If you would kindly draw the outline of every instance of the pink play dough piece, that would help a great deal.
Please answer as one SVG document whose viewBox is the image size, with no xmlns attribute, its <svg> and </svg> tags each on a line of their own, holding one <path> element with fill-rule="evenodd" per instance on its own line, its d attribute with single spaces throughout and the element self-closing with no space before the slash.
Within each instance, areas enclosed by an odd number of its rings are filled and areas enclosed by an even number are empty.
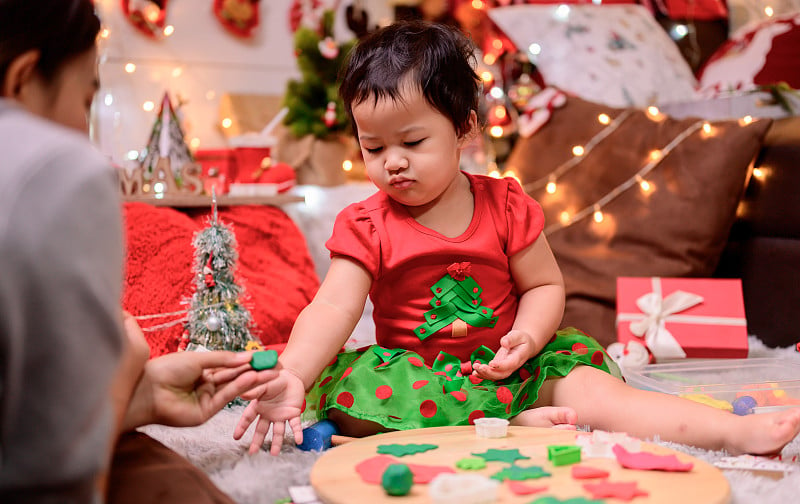
<svg viewBox="0 0 800 504">
<path fill-rule="evenodd" d="M 589 483 L 583 484 L 584 489 L 591 493 L 594 499 L 603 498 L 616 498 L 629 501 L 638 496 L 648 496 L 649 492 L 639 489 L 636 482 L 615 482 L 603 481 L 596 483 Z"/>
<path fill-rule="evenodd" d="M 609 472 L 602 469 L 584 465 L 574 465 L 571 469 L 571 474 L 574 479 L 584 479 L 605 478 L 609 476 Z"/>
<path fill-rule="evenodd" d="M 545 491 L 548 489 L 548 486 L 534 486 L 518 481 L 508 480 L 509 488 L 514 494 L 519 495 L 529 495 Z"/>
<path fill-rule="evenodd" d="M 619 444 L 615 444 L 612 449 L 618 461 L 623 467 L 631 469 L 648 470 L 657 470 L 673 472 L 685 472 L 690 471 L 693 467 L 693 463 L 681 463 L 678 459 L 676 455 L 658 455 L 648 452 L 629 452 Z"/>
<path fill-rule="evenodd" d="M 387 455 L 379 455 L 364 460 L 357 465 L 355 469 L 365 483 L 377 484 L 381 484 L 381 479 L 384 472 L 389 465 L 395 463 L 403 463 L 401 460 Z M 436 476 L 441 473 L 455 473 L 455 470 L 446 466 L 436 466 L 413 464 L 406 464 L 412 472 L 414 476 L 413 481 L 415 484 L 428 483 Z"/>
</svg>

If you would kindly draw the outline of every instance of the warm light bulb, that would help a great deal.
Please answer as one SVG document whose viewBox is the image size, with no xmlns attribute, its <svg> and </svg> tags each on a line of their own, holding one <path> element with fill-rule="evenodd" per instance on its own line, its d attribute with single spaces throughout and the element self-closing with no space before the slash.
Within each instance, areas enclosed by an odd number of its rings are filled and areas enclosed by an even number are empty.
<svg viewBox="0 0 800 504">
<path fill-rule="evenodd" d="M 639 184 L 643 192 L 647 193 L 651 191 L 652 187 L 650 183 L 649 182 L 645 180 L 641 180 Z"/>
<path fill-rule="evenodd" d="M 554 194 L 556 192 L 557 186 L 556 188 L 556 183 L 551 181 L 547 183 L 546 188 L 546 192 L 550 194 Z"/>
<path fill-rule="evenodd" d="M 745 125 L 749 125 L 753 120 L 752 116 L 748 115 L 746 115 L 739 120 L 740 124 Z"/>
<path fill-rule="evenodd" d="M 500 99 L 504 96 L 504 92 L 502 88 L 498 86 L 495 86 L 491 88 L 489 92 L 490 96 L 496 99 Z"/>
<path fill-rule="evenodd" d="M 500 172 L 497 170 L 493 170 L 488 173 L 488 174 L 490 177 L 499 179 L 501 176 Z"/>
<path fill-rule="evenodd" d="M 497 56 L 491 53 L 486 53 L 484 56 L 483 60 L 485 64 L 489 65 L 493 65 L 496 61 L 497 60 Z"/>
<path fill-rule="evenodd" d="M 471 4 L 474 9 L 479 10 L 483 9 L 485 6 L 484 2 L 481 0 L 473 0 Z"/>
<path fill-rule="evenodd" d="M 174 33 L 174 29 L 175 30 L 173 25 L 168 25 L 164 27 L 163 32 L 164 36 L 168 37 Z"/>
<path fill-rule="evenodd" d="M 132 73 L 136 71 L 136 65 L 133 63 L 127 63 L 124 67 L 125 72 L 130 73 Z"/>
<path fill-rule="evenodd" d="M 512 178 L 520 182 L 519 178 L 513 170 L 506 170 L 503 174 L 504 179 L 505 178 Z"/>
<path fill-rule="evenodd" d="M 569 223 L 570 219 L 570 214 L 566 211 L 562 211 L 559 215 L 559 219 L 561 223 L 565 225 Z"/>
<path fill-rule="evenodd" d="M 766 176 L 766 170 L 762 168 L 758 167 L 760 168 L 754 168 L 752 173 L 755 178 L 759 180 L 763 180 Z"/>
<path fill-rule="evenodd" d="M 503 48 L 503 44 L 501 40 L 498 38 L 499 39 L 494 39 L 492 42 L 492 47 L 495 49 L 499 50 Z"/>
<path fill-rule="evenodd" d="M 651 116 L 655 118 L 656 117 L 660 114 L 660 112 L 658 108 L 654 106 L 651 106 L 647 107 L 647 113 Z"/>
<path fill-rule="evenodd" d="M 155 106 L 154 102 L 150 101 L 145 101 L 142 106 L 143 110 L 147 112 L 153 111 Z"/>
<path fill-rule="evenodd" d="M 492 126 L 490 129 L 490 135 L 495 138 L 499 138 L 503 136 L 503 130 L 502 126 Z"/>
<path fill-rule="evenodd" d="M 481 73 L 481 80 L 484 82 L 490 82 L 494 80 L 494 76 L 493 75 L 490 71 L 486 70 Z"/>
<path fill-rule="evenodd" d="M 600 223 L 603 221 L 604 217 L 602 212 L 598 209 L 596 210 L 595 210 L 593 214 L 593 218 L 595 222 Z"/>
<path fill-rule="evenodd" d="M 504 106 L 500 105 L 499 105 L 494 108 L 494 114 L 497 119 L 505 119 L 507 115 L 507 112 Z"/>
<path fill-rule="evenodd" d="M 221 122 L 222 127 L 226 129 L 231 127 L 233 122 L 231 118 L 224 118 Z"/>
<path fill-rule="evenodd" d="M 610 118 L 607 114 L 603 113 L 602 113 L 598 115 L 598 122 L 604 125 L 608 125 L 610 122 Z"/>
<path fill-rule="evenodd" d="M 528 48 L 529 53 L 535 56 L 536 56 L 540 54 L 542 49 L 539 43 L 532 43 Z"/>
<path fill-rule="evenodd" d="M 577 157 L 578 157 L 582 156 L 585 152 L 584 147 L 579 145 L 575 145 L 577 146 L 573 146 L 572 151 L 573 155 Z"/>
<path fill-rule="evenodd" d="M 774 15 L 774 11 L 772 7 L 770 6 L 766 6 L 764 9 L 766 16 L 771 17 Z"/>
<path fill-rule="evenodd" d="M 662 151 L 658 149 L 654 149 L 649 153 L 649 157 L 652 161 L 656 161 L 660 159 L 662 156 Z"/>
<path fill-rule="evenodd" d="M 706 122 L 705 121 L 702 127 L 703 131 L 706 135 L 710 134 L 712 129 L 710 123 Z"/>
<path fill-rule="evenodd" d="M 111 31 L 107 28 L 103 28 L 99 34 L 100 38 L 107 39 L 110 35 Z"/>
<path fill-rule="evenodd" d="M 182 73 L 182 68 L 180 67 L 175 67 L 172 71 L 172 76 L 176 78 L 180 76 Z"/>
<path fill-rule="evenodd" d="M 156 23 L 160 17 L 161 11 L 157 5 L 153 3 L 148 3 L 142 10 L 143 16 L 151 23 Z"/>
<path fill-rule="evenodd" d="M 344 160 L 342 164 L 342 170 L 346 172 L 350 172 L 353 168 L 353 164 L 351 160 Z"/>
<path fill-rule="evenodd" d="M 191 139 L 189 144 L 191 149 L 195 150 L 199 147 L 201 142 L 199 138 L 197 137 L 195 137 Z"/>
</svg>

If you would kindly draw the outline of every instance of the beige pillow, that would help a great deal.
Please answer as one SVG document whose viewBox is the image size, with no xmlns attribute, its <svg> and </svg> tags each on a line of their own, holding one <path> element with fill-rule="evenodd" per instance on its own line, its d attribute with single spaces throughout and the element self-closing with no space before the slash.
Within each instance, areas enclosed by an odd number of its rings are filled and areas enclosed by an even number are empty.
<svg viewBox="0 0 800 504">
<path fill-rule="evenodd" d="M 564 275 L 567 303 L 562 326 L 576 326 L 606 345 L 617 339 L 614 324 L 617 276 L 708 277 L 714 271 L 734 220 L 750 166 L 770 125 L 770 120 L 712 122 L 703 129 L 704 121 L 692 118 L 678 120 L 637 109 L 616 109 L 570 97 L 562 108 L 555 109 L 548 123 L 529 138 L 519 138 L 507 162 L 507 167 L 517 173 L 528 193 L 542 204 L 546 218 L 545 232 Z M 665 151 L 671 143 L 675 146 L 646 172 L 653 151 Z M 578 163 L 571 162 L 576 144 L 588 149 Z M 555 180 L 556 190 L 552 194 L 547 191 L 548 176 L 563 171 Z M 590 140 L 599 134 L 609 134 L 590 149 Z M 605 113 L 611 121 L 607 127 L 597 119 Z M 641 190 L 640 181 L 650 183 L 650 191 Z M 602 213 L 602 222 L 595 222 L 595 209 Z"/>
</svg>

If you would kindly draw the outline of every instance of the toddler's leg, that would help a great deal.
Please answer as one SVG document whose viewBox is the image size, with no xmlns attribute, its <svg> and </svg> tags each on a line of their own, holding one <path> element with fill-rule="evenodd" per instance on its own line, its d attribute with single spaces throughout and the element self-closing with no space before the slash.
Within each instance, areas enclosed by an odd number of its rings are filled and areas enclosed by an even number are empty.
<svg viewBox="0 0 800 504">
<path fill-rule="evenodd" d="M 639 438 L 648 438 L 658 435 L 661 439 L 716 450 L 724 449 L 733 454 L 745 453 L 766 454 L 778 452 L 800 432 L 800 407 L 775 413 L 742 416 L 673 395 L 637 389 L 610 375 L 590 366 L 578 366 L 565 377 L 546 381 L 540 393 L 539 403 L 573 407 L 577 414 L 577 421 L 595 428 L 610 431 L 624 431 Z"/>
<path fill-rule="evenodd" d="M 569 407 L 561 407 L 543 406 L 528 409 L 510 419 L 510 425 L 517 425 L 535 427 L 557 428 L 567 430 L 576 430 L 577 414 L 573 408 Z"/>
<path fill-rule="evenodd" d="M 364 437 L 383 432 L 387 432 L 391 430 L 386 428 L 380 424 L 371 421 L 359 419 L 348 415 L 336 409 L 330 409 L 328 412 L 328 417 L 339 429 L 342 435 L 353 437 Z"/>
</svg>

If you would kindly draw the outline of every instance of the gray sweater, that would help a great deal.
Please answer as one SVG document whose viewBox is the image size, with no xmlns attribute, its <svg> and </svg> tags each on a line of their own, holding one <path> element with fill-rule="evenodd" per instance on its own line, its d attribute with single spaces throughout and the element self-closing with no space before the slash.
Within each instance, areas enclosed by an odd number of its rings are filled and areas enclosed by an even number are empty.
<svg viewBox="0 0 800 504">
<path fill-rule="evenodd" d="M 84 136 L 31 115 L 6 100 L 0 99 L 0 502 L 8 495 L 22 496 L 26 502 L 44 501 L 36 492 L 48 493 L 60 502 L 76 502 L 91 499 L 92 483 L 97 473 L 108 466 L 107 455 L 113 434 L 113 420 L 109 388 L 122 349 L 121 297 L 123 252 L 120 207 L 116 177 L 110 166 Z"/>
</svg>

